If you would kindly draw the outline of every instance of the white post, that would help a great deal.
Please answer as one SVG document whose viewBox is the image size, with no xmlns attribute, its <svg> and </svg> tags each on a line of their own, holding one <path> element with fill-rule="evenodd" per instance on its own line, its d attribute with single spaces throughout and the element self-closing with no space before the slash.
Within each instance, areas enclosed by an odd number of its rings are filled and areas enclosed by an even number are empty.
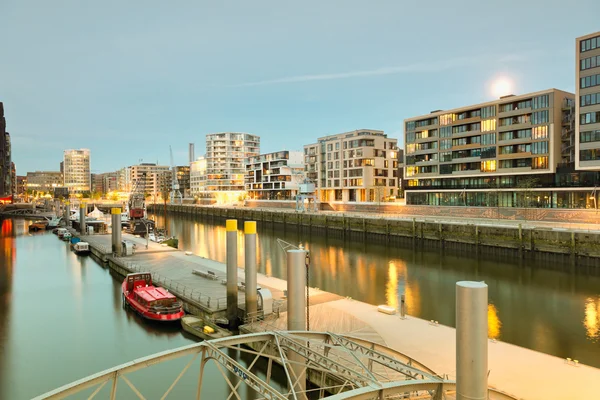
<svg viewBox="0 0 600 400">
<path fill-rule="evenodd" d="M 237 258 L 237 220 L 229 219 L 226 222 L 226 275 L 227 317 L 230 327 L 236 326 L 237 321 L 238 299 L 238 295 Z"/>
<path fill-rule="evenodd" d="M 487 382 L 488 366 L 488 323 L 487 316 L 488 294 L 488 287 L 484 282 L 461 281 L 456 283 L 456 400 L 487 400 L 488 386 Z"/>
<path fill-rule="evenodd" d="M 306 263 L 307 250 L 287 250 L 287 279 L 288 301 L 288 330 L 293 331 L 306 331 Z M 300 364 L 305 361 L 303 357 L 294 352 L 290 352 L 288 358 L 294 363 L 291 368 L 294 373 L 292 380 L 297 382 L 294 387 L 294 389 L 300 399 L 306 399 L 306 368 Z"/>
<path fill-rule="evenodd" d="M 122 253 L 121 226 L 121 208 L 111 208 L 111 220 L 112 232 L 111 236 L 112 240 L 112 253 L 116 255 L 116 257 L 121 257 Z"/>
<path fill-rule="evenodd" d="M 246 315 L 251 323 L 257 316 L 257 276 L 256 253 L 256 221 L 245 221 L 244 225 L 245 237 L 244 243 L 245 245 L 245 301 Z"/>
</svg>

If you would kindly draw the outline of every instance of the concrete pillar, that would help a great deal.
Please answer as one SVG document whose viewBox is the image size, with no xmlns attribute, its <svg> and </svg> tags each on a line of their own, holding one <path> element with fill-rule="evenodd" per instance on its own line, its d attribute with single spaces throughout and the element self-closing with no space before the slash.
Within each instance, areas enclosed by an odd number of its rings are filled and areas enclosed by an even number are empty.
<svg viewBox="0 0 600 400">
<path fill-rule="evenodd" d="M 121 208 L 112 208 L 111 211 L 112 238 L 112 253 L 118 257 L 122 256 L 122 241 L 121 236 L 122 238 L 121 219 Z"/>
<path fill-rule="evenodd" d="M 488 294 L 488 287 L 484 282 L 460 281 L 456 285 L 456 400 L 487 400 L 488 348 L 488 323 L 487 316 Z"/>
<path fill-rule="evenodd" d="M 230 326 L 235 325 L 237 318 L 238 301 L 237 256 L 237 220 L 229 219 L 226 222 L 226 270 L 227 284 L 226 288 L 227 296 L 227 317 Z"/>
<path fill-rule="evenodd" d="M 245 237 L 245 305 L 247 318 L 256 318 L 257 306 L 257 276 L 256 253 L 256 221 L 245 221 L 244 225 Z"/>
<path fill-rule="evenodd" d="M 63 216 L 65 227 L 68 227 L 69 223 L 70 211 L 70 202 L 66 200 L 65 204 Z"/>
<path fill-rule="evenodd" d="M 289 250 L 287 253 L 287 279 L 288 301 L 288 330 L 292 331 L 295 330 L 302 331 L 306 330 L 306 316 L 305 312 L 306 308 L 306 260 L 307 250 Z M 295 363 L 291 365 L 292 375 L 292 381 L 295 382 L 294 388 L 298 395 L 298 399 L 306 399 L 306 368 L 301 364 L 306 361 L 303 357 L 293 352 L 289 352 L 289 360 Z"/>
<path fill-rule="evenodd" d="M 305 314 L 306 306 L 306 260 L 307 250 L 289 250 L 287 253 L 287 279 L 288 301 L 288 330 L 306 330 L 306 318 Z"/>
<path fill-rule="evenodd" d="M 85 215 L 86 217 L 87 211 L 87 207 L 86 203 L 82 202 L 80 204 L 79 213 L 80 231 L 81 235 L 82 235 L 86 234 Z"/>
</svg>

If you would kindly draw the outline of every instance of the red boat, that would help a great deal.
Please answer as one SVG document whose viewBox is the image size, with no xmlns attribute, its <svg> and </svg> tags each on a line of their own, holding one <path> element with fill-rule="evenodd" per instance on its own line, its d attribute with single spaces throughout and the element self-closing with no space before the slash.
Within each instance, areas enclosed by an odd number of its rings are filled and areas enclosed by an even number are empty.
<svg viewBox="0 0 600 400">
<path fill-rule="evenodd" d="M 151 274 L 147 273 L 138 273 L 128 274 L 122 285 L 123 298 L 124 304 L 129 306 L 145 318 L 156 321 L 178 321 L 185 315 L 181 302 L 173 295 L 163 288 L 153 286 Z"/>
</svg>

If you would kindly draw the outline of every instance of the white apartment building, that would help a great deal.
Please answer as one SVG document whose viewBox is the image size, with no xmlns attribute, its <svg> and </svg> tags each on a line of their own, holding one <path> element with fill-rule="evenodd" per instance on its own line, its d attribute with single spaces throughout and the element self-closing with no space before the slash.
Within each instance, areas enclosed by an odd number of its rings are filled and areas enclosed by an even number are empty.
<svg viewBox="0 0 600 400">
<path fill-rule="evenodd" d="M 293 200 L 298 193 L 299 184 L 303 178 L 304 172 L 304 156 L 302 151 L 281 151 L 252 157 L 249 158 L 246 164 L 246 190 L 250 199 L 269 200 Z"/>
<path fill-rule="evenodd" d="M 576 130 L 575 145 L 576 169 L 585 170 L 600 170 L 600 31 L 576 39 Z"/>
<path fill-rule="evenodd" d="M 70 194 L 80 194 L 84 192 L 91 191 L 90 158 L 90 149 L 70 149 L 64 151 L 64 156 L 63 160 L 64 166 L 64 186 L 68 188 Z"/>
<path fill-rule="evenodd" d="M 398 158 L 397 139 L 388 138 L 384 131 L 361 129 L 353 131 L 319 138 L 317 143 L 304 146 L 305 166 L 306 176 L 316 184 L 319 201 L 369 202 L 384 201 L 398 196 Z"/>
<path fill-rule="evenodd" d="M 242 193 L 245 189 L 245 163 L 247 159 L 260 153 L 260 137 L 246 133 L 227 132 L 221 133 L 208 134 L 206 137 L 206 153 L 207 171 L 206 190 L 209 192 L 219 191 L 238 192 Z"/>
<path fill-rule="evenodd" d="M 206 197 L 206 181 L 207 177 L 206 173 L 207 169 L 207 161 L 205 157 L 199 157 L 195 161 L 190 162 L 190 193 L 192 197 Z"/>
</svg>

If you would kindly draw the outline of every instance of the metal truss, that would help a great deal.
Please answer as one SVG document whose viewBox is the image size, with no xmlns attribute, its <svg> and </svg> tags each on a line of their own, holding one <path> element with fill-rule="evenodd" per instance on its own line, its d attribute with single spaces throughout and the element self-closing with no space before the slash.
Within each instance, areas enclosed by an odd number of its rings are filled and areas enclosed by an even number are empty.
<svg viewBox="0 0 600 400">
<path fill-rule="evenodd" d="M 189 386 L 190 374 L 186 375 L 191 366 L 200 363 L 195 378 L 195 399 L 201 399 L 206 365 L 212 361 L 230 390 L 228 399 L 241 399 L 240 386 L 245 385 L 247 390 L 253 390 L 255 398 L 276 400 L 313 398 L 344 399 L 395 399 L 406 398 L 439 400 L 454 398 L 455 382 L 444 379 L 427 367 L 396 351 L 369 341 L 338 334 L 300 331 L 280 332 L 257 333 L 206 341 L 135 360 L 90 376 L 39 396 L 34 400 L 49 399 L 63 399 L 86 390 L 95 389 L 87 399 L 93 399 L 110 382 L 110 400 L 123 396 L 130 397 L 132 391 L 139 399 L 158 398 L 160 393 L 143 394 L 127 376 L 133 372 L 186 356 L 191 358 L 171 383 L 165 378 L 166 389 L 160 398 L 167 398 L 185 375 Z M 281 390 L 282 385 L 273 385 L 273 368 L 283 371 L 288 389 Z M 510 396 L 490 389 L 489 399 L 515 399 Z M 242 363 L 233 357 L 234 352 L 240 359 L 242 354 L 254 356 L 250 363 Z M 121 380 L 127 388 L 118 393 L 116 384 Z M 305 379 L 311 382 L 313 389 L 306 390 Z M 265 378 L 264 368 L 265 360 L 267 364 Z M 260 359 L 262 367 L 256 365 Z"/>
</svg>

